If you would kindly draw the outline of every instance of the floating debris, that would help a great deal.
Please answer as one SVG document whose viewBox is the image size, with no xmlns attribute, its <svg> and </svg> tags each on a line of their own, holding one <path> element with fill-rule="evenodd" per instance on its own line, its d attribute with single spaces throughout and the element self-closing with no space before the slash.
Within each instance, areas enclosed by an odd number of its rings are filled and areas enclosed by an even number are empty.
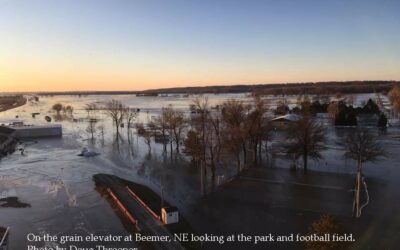
<svg viewBox="0 0 400 250">
<path fill-rule="evenodd" d="M 17 194 L 15 190 L 13 189 L 9 190 L 6 190 L 2 192 L 0 192 L 0 206 L 3 207 L 10 207 L 19 208 L 30 207 L 31 205 L 27 203 L 20 202 L 17 196 Z"/>
<path fill-rule="evenodd" d="M 85 157 L 94 157 L 100 155 L 100 153 L 92 151 L 90 151 L 86 148 L 83 148 L 80 154 L 78 154 L 78 156 Z"/>
</svg>

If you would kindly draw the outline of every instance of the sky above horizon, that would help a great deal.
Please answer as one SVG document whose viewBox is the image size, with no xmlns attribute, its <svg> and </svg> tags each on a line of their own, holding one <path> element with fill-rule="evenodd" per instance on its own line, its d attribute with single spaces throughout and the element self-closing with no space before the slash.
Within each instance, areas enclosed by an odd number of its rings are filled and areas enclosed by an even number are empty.
<svg viewBox="0 0 400 250">
<path fill-rule="evenodd" d="M 302 1 L 238 0 L 158 0 L 84 0 L 0 0 L 0 92 L 15 91 L 129 90 L 139 90 L 172 87 L 293 82 L 362 80 L 400 80 L 400 0 L 386 1 L 354 0 L 332 1 L 306 0 Z"/>
</svg>

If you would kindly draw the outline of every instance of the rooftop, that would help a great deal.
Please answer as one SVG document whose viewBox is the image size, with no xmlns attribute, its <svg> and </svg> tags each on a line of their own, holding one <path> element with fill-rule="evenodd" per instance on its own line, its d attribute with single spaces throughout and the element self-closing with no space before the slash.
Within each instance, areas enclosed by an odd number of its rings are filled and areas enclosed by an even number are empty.
<svg viewBox="0 0 400 250">
<path fill-rule="evenodd" d="M 12 126 L 12 129 L 16 130 L 31 129 L 35 129 L 52 128 L 60 128 L 63 126 L 59 124 L 47 124 L 45 125 L 30 125 L 16 126 Z"/>
<path fill-rule="evenodd" d="M 173 206 L 169 207 L 163 207 L 163 208 L 167 213 L 176 212 L 178 211 L 178 208 Z"/>
<path fill-rule="evenodd" d="M 284 120 L 287 121 L 297 121 L 301 119 L 301 116 L 296 114 L 285 114 L 287 115 L 280 116 L 272 119 L 271 121 L 280 121 Z"/>
</svg>

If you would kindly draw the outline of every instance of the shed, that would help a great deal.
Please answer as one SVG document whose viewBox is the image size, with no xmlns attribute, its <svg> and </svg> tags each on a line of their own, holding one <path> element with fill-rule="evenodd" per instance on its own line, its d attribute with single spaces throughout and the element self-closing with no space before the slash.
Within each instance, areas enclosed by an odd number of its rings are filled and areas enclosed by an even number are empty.
<svg viewBox="0 0 400 250">
<path fill-rule="evenodd" d="M 163 207 L 161 211 L 161 219 L 164 224 L 169 224 L 178 223 L 179 221 L 179 213 L 177 208 L 175 207 Z"/>
</svg>

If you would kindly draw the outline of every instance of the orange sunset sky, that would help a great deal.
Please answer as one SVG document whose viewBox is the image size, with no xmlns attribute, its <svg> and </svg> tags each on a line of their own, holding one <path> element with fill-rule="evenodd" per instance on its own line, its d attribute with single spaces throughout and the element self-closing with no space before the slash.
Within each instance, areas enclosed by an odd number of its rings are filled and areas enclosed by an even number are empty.
<svg viewBox="0 0 400 250">
<path fill-rule="evenodd" d="M 373 1 L 354 2 L 344 1 L 309 1 L 305 3 L 272 1 L 59 1 L 11 1 L 5 0 L 0 10 L 0 92 L 17 91 L 133 90 L 174 87 L 215 85 L 321 81 L 372 80 L 400 80 L 400 16 L 397 11 L 400 4 L 395 1 L 384 6 Z"/>
</svg>

